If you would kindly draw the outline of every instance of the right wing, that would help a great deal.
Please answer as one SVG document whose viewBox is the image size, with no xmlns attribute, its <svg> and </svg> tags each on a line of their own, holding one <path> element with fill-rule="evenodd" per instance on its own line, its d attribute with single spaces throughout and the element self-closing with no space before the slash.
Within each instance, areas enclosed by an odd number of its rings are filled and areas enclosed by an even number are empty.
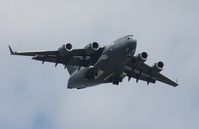
<svg viewBox="0 0 199 129">
<path fill-rule="evenodd" d="M 60 63 L 66 66 L 67 65 L 79 66 L 88 67 L 98 59 L 101 55 L 104 49 L 104 47 L 100 47 L 98 50 L 91 54 L 86 54 L 86 49 L 74 49 L 70 51 L 68 51 L 66 55 L 60 57 L 59 50 L 55 51 L 44 51 L 26 52 L 19 52 L 13 51 L 11 47 L 9 45 L 9 48 L 11 55 L 29 56 L 30 56 L 34 57 L 32 59 L 44 62 L 49 62 L 57 64 Z"/>
<path fill-rule="evenodd" d="M 126 71 L 128 78 L 129 76 L 129 80 L 132 77 L 136 79 L 136 81 L 141 80 L 146 81 L 148 83 L 155 83 L 156 81 L 157 80 L 161 82 L 165 83 L 174 87 L 178 86 L 178 84 L 170 79 L 163 75 L 158 71 L 152 67 L 148 65 L 143 62 L 142 64 L 142 62 L 138 62 L 136 58 L 132 58 L 134 59 L 127 63 L 127 65 L 125 67 L 125 73 Z"/>
</svg>

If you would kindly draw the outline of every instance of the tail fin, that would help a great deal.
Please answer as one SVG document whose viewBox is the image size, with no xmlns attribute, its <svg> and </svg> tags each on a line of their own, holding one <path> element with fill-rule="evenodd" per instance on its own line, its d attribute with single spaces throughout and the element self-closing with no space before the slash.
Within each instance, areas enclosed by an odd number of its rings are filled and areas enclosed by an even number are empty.
<svg viewBox="0 0 199 129">
<path fill-rule="evenodd" d="M 78 68 L 76 66 L 68 65 L 66 67 L 70 75 Z"/>
</svg>

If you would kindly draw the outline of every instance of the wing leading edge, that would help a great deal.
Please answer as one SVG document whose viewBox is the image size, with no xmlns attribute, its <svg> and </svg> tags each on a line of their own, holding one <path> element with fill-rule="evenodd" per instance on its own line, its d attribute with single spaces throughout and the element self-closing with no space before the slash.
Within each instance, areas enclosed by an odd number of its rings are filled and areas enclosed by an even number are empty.
<svg viewBox="0 0 199 129">
<path fill-rule="evenodd" d="M 100 47 L 99 50 L 91 54 L 86 54 L 85 49 L 74 49 L 70 51 L 68 51 L 66 55 L 62 56 L 59 54 L 59 50 L 53 51 L 44 51 L 26 52 L 22 52 L 12 51 L 14 50 L 10 47 L 12 46 L 8 46 L 10 51 L 10 54 L 13 55 L 28 56 L 32 56 L 33 58 L 31 59 L 35 60 L 42 61 L 42 63 L 47 62 L 55 63 L 57 65 L 58 63 L 62 64 L 66 66 L 68 65 L 88 67 L 91 63 L 95 62 L 97 59 L 101 54 L 104 48 L 105 47 Z"/>
<path fill-rule="evenodd" d="M 21 52 L 13 51 L 13 50 L 10 45 L 9 47 L 8 45 L 11 55 L 17 55 L 26 56 L 30 56 L 43 55 L 57 55 L 58 53 L 58 51 L 45 51 L 31 52 Z"/>
</svg>

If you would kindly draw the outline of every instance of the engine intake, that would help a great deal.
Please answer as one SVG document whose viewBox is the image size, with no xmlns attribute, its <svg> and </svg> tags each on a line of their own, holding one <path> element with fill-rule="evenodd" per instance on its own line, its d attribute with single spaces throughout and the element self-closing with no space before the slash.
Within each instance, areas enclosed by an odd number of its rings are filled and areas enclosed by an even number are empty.
<svg viewBox="0 0 199 129">
<path fill-rule="evenodd" d="M 71 51 L 72 49 L 72 44 L 68 43 L 64 45 L 64 46 L 67 51 Z"/>
<path fill-rule="evenodd" d="M 136 56 L 138 62 L 145 62 L 147 60 L 148 56 L 147 52 L 143 52 L 139 54 Z"/>
<path fill-rule="evenodd" d="M 94 53 L 99 50 L 99 44 L 96 42 L 94 42 L 89 44 L 85 47 L 86 51 L 86 54 L 89 55 Z"/>
<path fill-rule="evenodd" d="M 154 69 L 159 72 L 163 70 L 164 66 L 164 63 L 161 61 L 158 62 L 153 65 L 153 69 Z"/>
<path fill-rule="evenodd" d="M 99 44 L 97 42 L 93 42 L 91 45 L 93 49 L 94 50 L 98 50 L 99 48 Z"/>
<path fill-rule="evenodd" d="M 59 50 L 59 55 L 61 56 L 65 56 L 69 53 L 68 52 L 72 51 L 72 44 L 70 43 L 66 43 L 68 44 L 65 44 L 57 50 Z"/>
</svg>

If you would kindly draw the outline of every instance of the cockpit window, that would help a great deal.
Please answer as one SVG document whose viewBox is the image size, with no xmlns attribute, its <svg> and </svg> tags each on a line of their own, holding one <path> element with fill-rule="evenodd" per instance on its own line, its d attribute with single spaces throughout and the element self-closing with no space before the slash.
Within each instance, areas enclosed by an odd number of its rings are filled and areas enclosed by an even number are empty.
<svg viewBox="0 0 199 129">
<path fill-rule="evenodd" d="M 135 35 L 128 35 L 124 37 L 124 39 L 128 40 L 132 39 L 135 40 L 137 39 L 133 36 Z"/>
<path fill-rule="evenodd" d="M 128 35 L 123 38 L 130 38 L 134 36 L 132 35 Z"/>
<path fill-rule="evenodd" d="M 116 43 L 120 43 L 122 41 L 131 40 L 129 39 L 134 39 L 134 36 L 132 35 L 127 35 L 118 39 L 112 43 L 112 46 L 118 44 Z"/>
</svg>

